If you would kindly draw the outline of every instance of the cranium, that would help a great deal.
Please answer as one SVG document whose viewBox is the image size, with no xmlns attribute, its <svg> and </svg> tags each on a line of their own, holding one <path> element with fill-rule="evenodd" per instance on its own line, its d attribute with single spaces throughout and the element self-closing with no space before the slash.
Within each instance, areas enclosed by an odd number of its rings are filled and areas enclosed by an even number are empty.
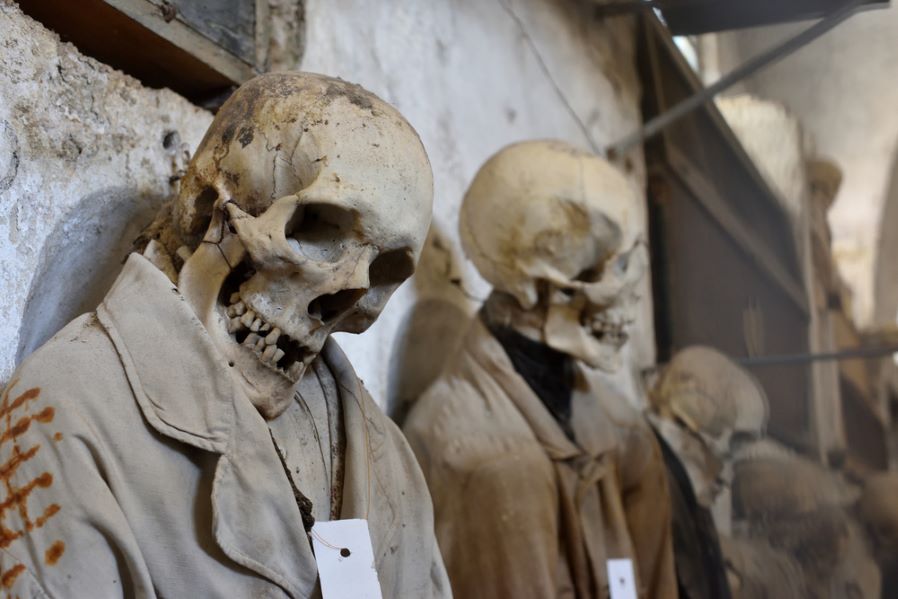
<svg viewBox="0 0 898 599">
<path fill-rule="evenodd" d="M 767 399 L 763 389 L 755 378 L 723 354 L 712 348 L 700 346 L 692 346 L 678 352 L 667 366 L 652 391 L 653 408 L 676 419 L 695 433 L 704 436 L 709 444 L 718 446 L 719 451 L 727 451 L 732 434 L 742 434 L 757 438 L 764 433 L 769 411 Z"/>
<path fill-rule="evenodd" d="M 644 244 L 639 236 L 637 196 L 627 179 L 605 160 L 558 141 L 529 141 L 508 146 L 489 159 L 477 174 L 465 196 L 460 215 L 460 231 L 463 248 L 483 277 L 497 290 L 513 296 L 524 310 L 544 309 L 543 342 L 552 347 L 582 360 L 588 365 L 613 372 L 620 364 L 619 350 L 626 341 L 635 297 L 634 289 L 644 273 L 647 260 Z"/>
<path fill-rule="evenodd" d="M 432 175 L 425 151 L 414 130 L 395 109 L 358 86 L 320 75 L 287 73 L 262 75 L 243 85 L 220 109 L 191 162 L 172 211 L 172 224 L 178 238 L 194 249 L 179 272 L 178 285 L 258 409 L 267 417 L 277 416 L 290 402 L 293 388 L 332 331 L 362 332 L 377 318 L 394 289 L 413 273 L 429 224 L 432 196 Z"/>
<path fill-rule="evenodd" d="M 755 378 L 719 351 L 708 347 L 692 346 L 678 352 L 664 370 L 650 393 L 656 425 L 677 454 L 688 473 L 696 496 L 702 505 L 711 506 L 732 477 L 729 466 L 733 439 L 757 438 L 765 431 L 768 415 L 768 405 L 765 393 Z"/>
</svg>

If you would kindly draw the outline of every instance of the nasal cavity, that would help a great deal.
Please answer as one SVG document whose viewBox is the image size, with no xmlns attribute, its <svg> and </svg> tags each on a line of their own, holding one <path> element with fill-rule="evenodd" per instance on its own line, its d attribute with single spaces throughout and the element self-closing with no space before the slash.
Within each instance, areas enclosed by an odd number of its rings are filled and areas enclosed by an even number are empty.
<svg viewBox="0 0 898 599">
<path fill-rule="evenodd" d="M 367 289 L 346 289 L 332 294 L 328 294 L 320 296 L 312 301 L 309 305 L 308 310 L 309 315 L 327 324 L 336 320 L 355 306 L 358 302 L 366 293 Z"/>
</svg>

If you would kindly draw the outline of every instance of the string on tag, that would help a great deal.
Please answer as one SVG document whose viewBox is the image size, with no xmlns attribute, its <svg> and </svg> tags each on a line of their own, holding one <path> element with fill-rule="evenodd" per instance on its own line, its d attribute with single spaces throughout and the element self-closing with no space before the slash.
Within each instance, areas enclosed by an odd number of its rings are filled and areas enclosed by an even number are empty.
<svg viewBox="0 0 898 599">
<path fill-rule="evenodd" d="M 339 547 L 330 543 L 314 530 L 310 530 L 310 534 L 315 538 L 323 545 L 329 548 L 339 551 L 341 556 L 345 558 L 351 556 L 351 550 L 347 547 Z"/>
<path fill-rule="evenodd" d="M 359 399 L 357 394 L 346 388 L 341 385 L 345 391 L 351 393 L 362 415 L 365 438 L 366 474 L 366 497 L 365 520 L 369 519 L 370 510 L 371 484 L 371 461 L 370 440 L 367 415 L 363 405 Z M 326 547 L 339 551 L 341 556 L 345 558 L 351 556 L 351 550 L 346 547 L 340 547 L 329 542 L 313 529 L 309 529 L 309 533 L 323 545 Z"/>
</svg>

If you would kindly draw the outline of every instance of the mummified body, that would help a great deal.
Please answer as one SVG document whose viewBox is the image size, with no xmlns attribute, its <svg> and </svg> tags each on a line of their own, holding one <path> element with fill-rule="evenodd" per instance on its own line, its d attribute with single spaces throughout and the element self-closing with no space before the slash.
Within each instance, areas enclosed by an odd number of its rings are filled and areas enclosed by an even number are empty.
<svg viewBox="0 0 898 599">
<path fill-rule="evenodd" d="M 651 405 L 650 419 L 659 436 L 668 470 L 673 508 L 674 547 L 681 599 L 727 599 L 732 595 L 727 579 L 727 569 L 717 531 L 729 532 L 731 515 L 729 490 L 731 453 L 739 444 L 755 439 L 764 433 L 767 421 L 768 405 L 763 389 L 751 375 L 718 351 L 708 347 L 694 346 L 679 351 L 666 366 L 650 393 Z"/>
<path fill-rule="evenodd" d="M 317 571 L 307 532 L 314 519 L 367 518 L 384 597 L 441 597 L 449 587 L 434 543 L 431 504 L 421 474 L 401 435 L 371 401 L 329 332 L 362 332 L 375 320 L 393 290 L 413 272 L 429 222 L 432 190 L 429 163 L 415 132 L 394 109 L 355 85 L 313 74 L 264 75 L 242 86 L 220 110 L 193 159 L 178 196 L 141 240 L 143 252 L 130 255 L 121 275 L 96 312 L 77 319 L 23 363 L 2 399 L 9 429 L 3 443 L 6 488 L 17 504 L 2 511 L 2 582 L 13 595 L 23 597 L 309 597 L 318 595 Z"/>
<path fill-rule="evenodd" d="M 437 535 L 456 596 L 481 598 L 608 597 L 607 558 L 633 558 L 641 597 L 676 597 L 670 533 L 670 510 L 663 462 L 651 430 L 625 400 L 601 384 L 590 367 L 616 369 L 630 319 L 634 288 L 645 270 L 645 250 L 636 234 L 636 197 L 624 177 L 602 160 L 558 142 L 526 142 L 503 149 L 482 167 L 465 197 L 459 225 L 466 253 L 494 289 L 445 372 L 413 408 L 404 430 L 422 465 L 434 499 Z"/>
</svg>

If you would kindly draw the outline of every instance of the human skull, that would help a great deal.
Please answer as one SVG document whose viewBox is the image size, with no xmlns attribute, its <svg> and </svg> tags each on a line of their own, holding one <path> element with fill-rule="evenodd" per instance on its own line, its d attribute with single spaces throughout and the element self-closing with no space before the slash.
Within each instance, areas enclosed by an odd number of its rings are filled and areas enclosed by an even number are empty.
<svg viewBox="0 0 898 599">
<path fill-rule="evenodd" d="M 729 466 L 733 437 L 755 439 L 764 433 L 768 416 L 768 405 L 765 393 L 755 378 L 717 350 L 708 347 L 692 346 L 678 352 L 666 367 L 652 389 L 650 395 L 656 426 L 674 450 L 689 475 L 696 496 L 702 505 L 710 506 L 725 500 L 720 494 L 727 488 L 731 474 Z"/>
<path fill-rule="evenodd" d="M 173 224 L 180 237 L 196 248 L 178 276 L 181 292 L 207 298 L 193 303 L 219 350 L 231 361 L 254 404 L 268 417 L 274 417 L 290 403 L 292 389 L 333 331 L 360 333 L 373 324 L 393 291 L 414 272 L 429 224 L 432 198 L 432 176 L 427 156 L 415 131 L 394 108 L 358 86 L 318 74 L 283 73 L 260 76 L 241 86 L 220 109 L 191 162 L 173 210 Z"/>
<path fill-rule="evenodd" d="M 710 347 L 691 346 L 676 353 L 661 375 L 651 394 L 654 409 L 674 418 L 697 434 L 704 436 L 710 444 L 716 445 L 722 451 L 726 451 L 732 434 L 743 434 L 753 437 L 761 436 L 766 428 L 769 409 L 766 394 L 758 381 L 746 371 L 720 352 Z"/>
<path fill-rule="evenodd" d="M 463 248 L 482 276 L 498 291 L 512 295 L 524 310 L 545 309 L 544 342 L 555 349 L 573 356 L 591 366 L 614 372 L 620 365 L 619 351 L 628 338 L 627 330 L 634 317 L 635 289 L 645 270 L 647 258 L 643 241 L 639 235 L 637 194 L 624 176 L 604 159 L 558 141 L 528 141 L 505 147 L 483 164 L 465 195 L 460 214 L 460 234 Z"/>
</svg>

